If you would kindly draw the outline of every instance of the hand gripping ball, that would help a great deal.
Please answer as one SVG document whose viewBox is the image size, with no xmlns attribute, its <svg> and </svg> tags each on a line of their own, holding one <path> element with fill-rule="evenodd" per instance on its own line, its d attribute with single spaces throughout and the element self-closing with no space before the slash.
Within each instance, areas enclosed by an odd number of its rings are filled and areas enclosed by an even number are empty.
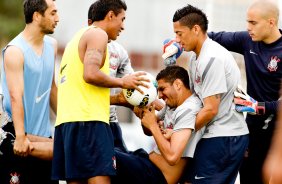
<svg viewBox="0 0 282 184">
<path fill-rule="evenodd" d="M 147 72 L 146 73 L 145 77 L 146 77 L 151 81 L 149 82 L 144 82 L 148 84 L 146 85 L 149 85 L 149 88 L 147 88 L 143 86 L 139 86 L 139 87 L 144 93 L 145 94 L 141 94 L 138 90 L 134 89 L 123 89 L 123 94 L 125 98 L 131 105 L 136 106 L 142 107 L 146 106 L 152 102 L 157 98 L 157 82 L 154 76 Z"/>
</svg>

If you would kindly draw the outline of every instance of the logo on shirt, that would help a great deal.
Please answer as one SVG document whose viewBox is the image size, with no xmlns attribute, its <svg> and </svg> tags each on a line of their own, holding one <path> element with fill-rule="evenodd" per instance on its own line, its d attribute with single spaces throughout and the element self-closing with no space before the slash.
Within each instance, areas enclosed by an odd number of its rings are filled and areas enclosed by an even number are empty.
<svg viewBox="0 0 282 184">
<path fill-rule="evenodd" d="M 173 129 L 174 128 L 174 124 L 171 122 L 167 124 L 166 129 Z"/>
<path fill-rule="evenodd" d="M 201 77 L 198 75 L 196 75 L 195 82 L 197 84 L 199 84 L 201 81 Z"/>
<path fill-rule="evenodd" d="M 20 178 L 19 180 L 20 175 L 20 173 L 19 175 L 16 171 L 15 173 L 11 173 L 10 176 L 11 176 L 10 183 L 11 184 L 20 184 Z"/>
<path fill-rule="evenodd" d="M 38 103 L 41 101 L 44 96 L 46 96 L 51 89 L 50 87 L 49 89 L 44 92 L 44 93 L 37 97 L 36 96 L 35 102 Z"/>
<path fill-rule="evenodd" d="M 250 54 L 258 55 L 258 54 L 250 49 Z"/>
<path fill-rule="evenodd" d="M 204 179 L 206 177 L 200 177 L 196 175 L 195 178 L 197 180 Z"/>
<path fill-rule="evenodd" d="M 65 75 L 63 76 L 62 77 L 60 81 L 60 84 L 64 83 L 66 80 L 66 76 Z"/>
<path fill-rule="evenodd" d="M 280 62 L 280 59 L 276 56 L 272 56 L 267 68 L 268 68 L 269 71 L 272 72 L 276 71 L 278 67 L 278 64 L 276 63 Z"/>
</svg>

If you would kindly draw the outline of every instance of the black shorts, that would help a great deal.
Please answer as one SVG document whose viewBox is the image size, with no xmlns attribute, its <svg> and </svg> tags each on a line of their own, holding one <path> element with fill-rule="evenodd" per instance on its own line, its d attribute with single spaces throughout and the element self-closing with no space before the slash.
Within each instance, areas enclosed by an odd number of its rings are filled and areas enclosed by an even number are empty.
<svg viewBox="0 0 282 184">
<path fill-rule="evenodd" d="M 52 172 L 52 178 L 55 180 L 82 180 L 91 178 L 97 176 L 106 176 L 115 175 L 115 164 L 114 149 L 113 138 L 110 127 L 107 123 L 102 122 L 98 121 L 93 121 L 89 122 L 71 122 L 65 123 L 60 125 L 55 128 L 54 147 L 53 165 Z"/>
<path fill-rule="evenodd" d="M 125 143 L 123 139 L 121 127 L 120 128 L 119 122 L 110 122 L 110 125 L 113 136 L 114 141 L 114 145 L 115 149 L 120 149 L 121 151 L 128 152 L 128 150 Z"/>
<path fill-rule="evenodd" d="M 220 137 L 206 138 L 202 138 L 199 142 L 196 148 L 194 158 L 193 168 L 190 172 L 192 171 L 192 176 L 191 173 L 185 173 L 192 177 L 192 184 L 234 184 L 238 174 L 239 168 L 242 162 L 244 154 L 248 145 L 249 139 L 248 135 L 243 135 L 241 136 Z"/>
<path fill-rule="evenodd" d="M 33 157 L 21 157 L 14 155 L 13 150 L 13 143 L 15 139 L 15 134 L 13 125 L 12 121 L 3 127 L 2 137 L 2 139 L 0 137 L 0 143 L 2 141 L 0 148 L 0 184 L 18 184 L 16 183 L 25 184 L 57 184 L 59 183 L 51 180 L 51 161 L 47 161 L 38 159 Z"/>
<path fill-rule="evenodd" d="M 112 179 L 111 183 L 114 184 L 165 184 L 167 183 L 165 178 L 160 169 L 150 161 L 148 153 L 143 149 L 139 149 L 133 152 L 123 152 L 118 149 L 115 149 L 115 153 L 117 165 L 117 175 L 112 177 L 111 179 Z"/>
</svg>

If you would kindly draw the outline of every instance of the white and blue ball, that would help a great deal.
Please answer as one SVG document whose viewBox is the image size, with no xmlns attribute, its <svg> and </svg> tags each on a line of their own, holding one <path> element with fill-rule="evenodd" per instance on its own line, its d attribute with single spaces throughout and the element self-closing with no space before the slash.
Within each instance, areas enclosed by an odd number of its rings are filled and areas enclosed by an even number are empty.
<svg viewBox="0 0 282 184">
<path fill-rule="evenodd" d="M 144 93 L 145 94 L 141 94 L 138 90 L 134 89 L 123 89 L 123 94 L 125 98 L 131 105 L 140 107 L 144 107 L 146 106 L 155 100 L 156 100 L 157 96 L 157 82 L 154 76 L 147 72 L 146 71 L 146 75 L 143 76 L 147 78 L 151 81 L 149 82 L 143 82 L 145 83 L 150 87 L 148 88 L 140 85 L 139 87 Z"/>
</svg>

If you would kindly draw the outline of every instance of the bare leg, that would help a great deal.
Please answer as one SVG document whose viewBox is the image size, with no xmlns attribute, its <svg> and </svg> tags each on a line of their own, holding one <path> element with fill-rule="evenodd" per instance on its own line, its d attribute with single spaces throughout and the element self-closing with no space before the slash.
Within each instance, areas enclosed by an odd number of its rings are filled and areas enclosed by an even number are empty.
<svg viewBox="0 0 282 184">
<path fill-rule="evenodd" d="M 31 142 L 31 144 L 33 148 L 29 154 L 31 156 L 44 160 L 49 160 L 51 161 L 53 157 L 53 142 Z"/>
<path fill-rule="evenodd" d="M 111 182 L 110 177 L 108 176 L 95 176 L 97 177 L 93 177 L 89 179 L 88 180 L 88 184 L 110 184 Z"/>
<path fill-rule="evenodd" d="M 32 146 L 31 153 L 30 151 L 29 155 L 43 160 L 52 160 L 53 156 L 53 142 L 54 140 L 50 138 L 42 137 L 29 134 L 27 136 L 31 143 L 31 148 Z"/>
<path fill-rule="evenodd" d="M 87 184 L 87 182 L 85 181 L 67 181 L 67 184 Z"/>
</svg>

